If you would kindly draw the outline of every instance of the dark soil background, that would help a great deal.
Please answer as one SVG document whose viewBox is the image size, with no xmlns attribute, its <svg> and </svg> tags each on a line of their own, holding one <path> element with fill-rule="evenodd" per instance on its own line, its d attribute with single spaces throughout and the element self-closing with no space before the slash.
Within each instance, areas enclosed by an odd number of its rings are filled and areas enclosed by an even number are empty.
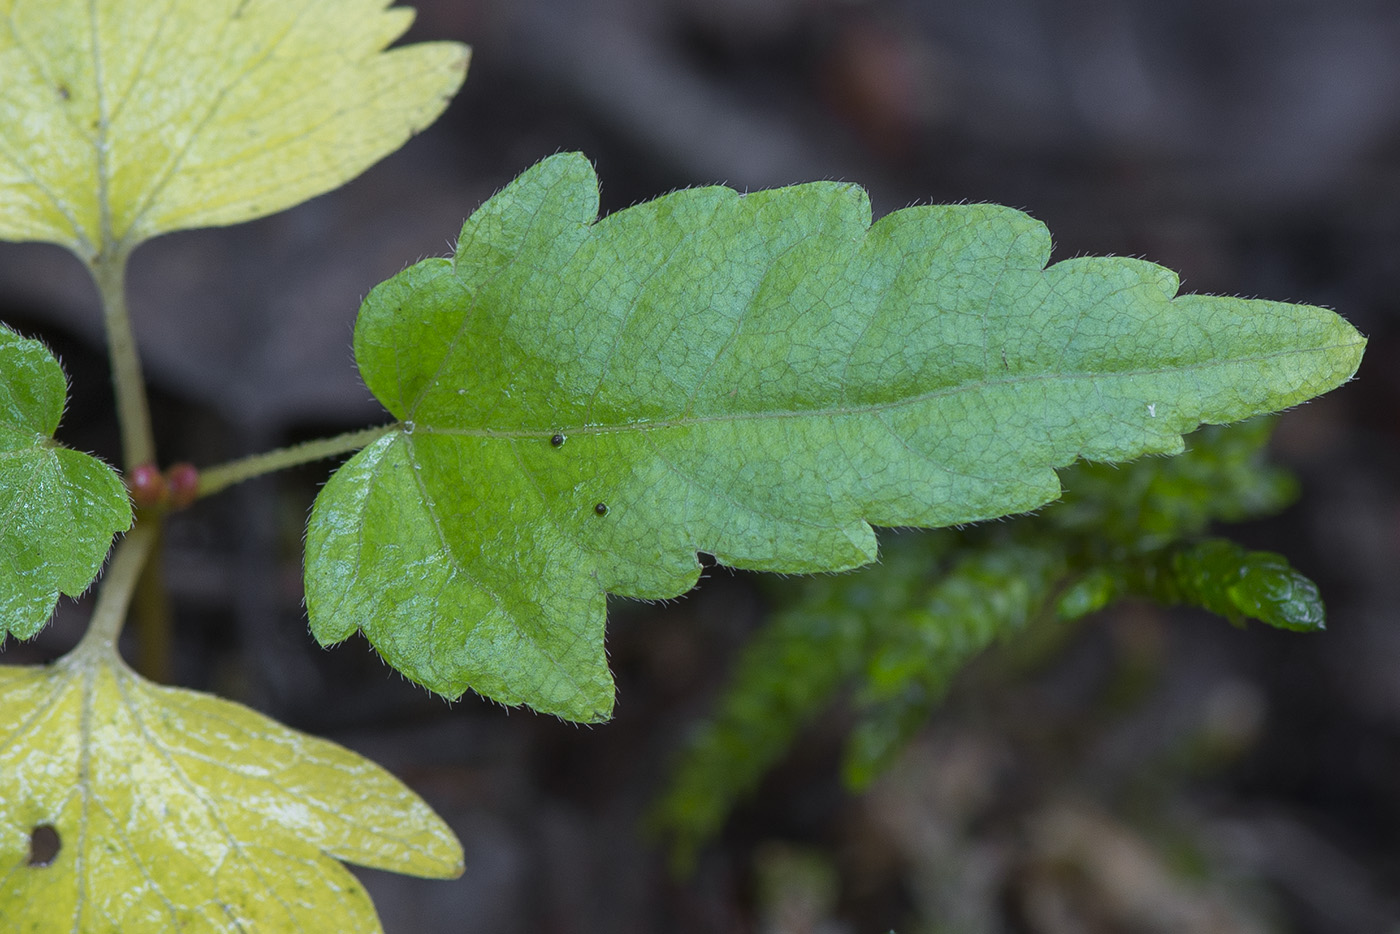
<svg viewBox="0 0 1400 934">
<path fill-rule="evenodd" d="M 717 569 L 696 593 L 667 607 L 617 603 L 608 636 L 620 696 L 616 721 L 588 729 L 469 698 L 450 706 L 398 678 L 358 639 L 327 653 L 306 634 L 299 577 L 303 520 L 328 464 L 256 481 L 199 505 L 170 526 L 164 561 L 177 621 L 171 666 L 176 683 L 217 691 L 373 756 L 418 789 L 456 827 L 466 849 L 466 876 L 448 883 L 363 872 L 389 932 L 925 932 L 1059 934 L 1082 932 L 1400 933 L 1400 452 L 1396 342 L 1400 285 L 1400 5 L 1382 0 L 1111 0 L 946 2 L 903 0 L 424 0 L 410 39 L 459 38 L 476 50 L 464 92 L 434 127 L 342 190 L 261 222 L 160 238 L 134 257 L 132 311 L 153 386 L 162 458 L 205 464 L 382 419 L 352 367 L 350 335 L 360 296 L 410 261 L 446 252 L 464 216 L 538 158 L 579 148 L 596 161 L 608 211 L 684 186 L 720 181 L 745 190 L 829 177 L 861 182 L 881 214 L 915 202 L 993 201 L 1027 209 L 1055 233 L 1057 260 L 1085 253 L 1140 254 L 1181 272 L 1184 288 L 1333 306 L 1372 338 L 1358 381 L 1282 419 L 1276 452 L 1304 481 L 1298 506 L 1233 533 L 1253 547 L 1282 551 L 1323 586 L 1330 631 L 1314 636 L 1232 629 L 1215 618 L 1135 606 L 1093 620 L 1033 664 L 1002 654 L 975 665 L 903 761 L 867 796 L 850 797 L 836 781 L 840 712 L 817 725 L 682 881 L 640 825 L 676 751 L 716 695 L 734 651 L 767 610 L 752 579 Z M 119 450 L 93 292 L 78 264 L 54 247 L 0 247 L 0 317 L 59 350 L 74 386 L 62 439 L 115 461 Z M 55 624 L 32 643 L 7 646 L 6 663 L 52 659 L 77 639 L 88 605 L 65 601 Z"/>
</svg>

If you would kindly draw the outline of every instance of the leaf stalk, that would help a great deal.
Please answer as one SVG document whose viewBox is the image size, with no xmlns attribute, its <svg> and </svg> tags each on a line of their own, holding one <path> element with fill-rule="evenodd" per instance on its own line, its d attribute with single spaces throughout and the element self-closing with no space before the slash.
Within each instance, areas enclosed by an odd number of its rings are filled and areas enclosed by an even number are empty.
<svg viewBox="0 0 1400 934">
<path fill-rule="evenodd" d="M 129 473 L 142 464 L 155 464 L 156 456 L 151 417 L 141 363 L 126 304 L 126 271 L 130 248 L 118 247 L 99 253 L 89 261 L 89 268 L 97 286 L 101 300 L 123 448 L 124 468 Z"/>
<path fill-rule="evenodd" d="M 264 474 L 359 450 L 400 427 L 399 423 L 395 423 L 349 432 L 329 438 L 317 439 L 232 461 L 200 471 L 197 494 L 200 498 L 213 494 L 233 485 Z"/>
<path fill-rule="evenodd" d="M 159 537 L 158 523 L 138 521 L 117 546 L 106 574 L 102 577 L 95 607 L 87 630 L 73 654 L 115 654 L 117 640 L 123 627 L 131 601 L 142 572 Z"/>
</svg>

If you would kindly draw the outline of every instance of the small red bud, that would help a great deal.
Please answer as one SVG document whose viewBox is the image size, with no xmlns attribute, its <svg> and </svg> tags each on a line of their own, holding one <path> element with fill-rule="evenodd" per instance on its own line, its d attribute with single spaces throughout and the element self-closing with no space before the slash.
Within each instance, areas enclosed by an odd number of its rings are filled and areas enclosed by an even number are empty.
<svg viewBox="0 0 1400 934">
<path fill-rule="evenodd" d="M 185 509 L 197 499 L 199 476 L 197 468 L 188 462 L 179 462 L 170 466 L 166 473 L 166 481 L 169 487 L 169 499 L 171 507 L 175 509 Z"/>
<path fill-rule="evenodd" d="M 138 466 L 132 470 L 127 480 L 127 485 L 134 503 L 139 508 L 153 508 L 164 504 L 168 494 L 166 479 L 155 465 L 147 463 Z"/>
</svg>

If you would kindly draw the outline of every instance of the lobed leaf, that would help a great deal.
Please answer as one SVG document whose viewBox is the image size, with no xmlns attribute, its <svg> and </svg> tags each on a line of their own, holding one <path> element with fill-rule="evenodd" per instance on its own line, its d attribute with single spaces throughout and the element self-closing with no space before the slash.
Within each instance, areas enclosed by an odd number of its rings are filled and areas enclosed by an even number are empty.
<svg viewBox="0 0 1400 934">
<path fill-rule="evenodd" d="M 452 833 L 424 802 L 380 767 L 333 743 L 297 733 L 243 706 L 200 693 L 150 684 L 126 668 L 114 655 L 83 655 L 80 650 L 49 668 L 0 667 L 0 914 L 8 931 L 332 931 L 349 934 L 382 930 L 367 892 L 339 860 L 427 877 L 454 877 L 462 872 L 462 849 Z"/>
<path fill-rule="evenodd" d="M 677 192 L 599 220 L 596 176 L 581 155 L 560 155 L 541 162 L 482 207 L 465 223 L 454 258 L 422 261 L 374 289 L 361 308 L 354 348 L 365 382 L 401 424 L 344 465 L 318 497 L 308 532 L 307 597 L 313 631 L 326 644 L 361 630 L 392 666 L 435 691 L 454 697 L 468 690 L 583 721 L 606 717 L 614 702 L 603 650 L 606 593 L 654 599 L 686 592 L 699 576 L 698 550 L 734 567 L 789 572 L 846 569 L 875 559 L 874 525 L 936 527 L 1025 512 L 1059 496 L 1056 470 L 1079 458 L 1112 461 L 1183 450 L 1181 435 L 1203 422 L 1230 422 L 1295 404 L 1343 383 L 1355 370 L 1365 341 L 1344 320 L 1318 307 L 1176 294 L 1177 277 L 1152 263 L 1120 258 L 1079 258 L 1047 267 L 1049 233 L 1025 214 L 991 205 L 921 207 L 895 212 L 872 225 L 866 193 L 852 185 L 817 183 L 744 195 L 719 187 Z"/>
<path fill-rule="evenodd" d="M 408 28 L 414 14 L 406 8 L 386 9 L 386 0 L 39 0 L 0 0 L 0 239 L 55 241 L 90 259 L 107 245 L 132 245 L 166 231 L 247 221 L 283 209 L 343 184 L 436 119 L 463 80 L 469 52 L 460 43 L 428 43 L 382 51 Z"/>
<path fill-rule="evenodd" d="M 67 449 L 52 441 L 67 398 L 67 383 L 59 364 L 41 342 L 23 338 L 0 324 L 0 642 L 8 631 L 21 639 L 34 636 L 50 618 L 60 593 L 77 597 L 95 578 L 116 534 L 130 527 L 132 515 L 124 485 L 110 467 L 89 455 Z"/>
</svg>

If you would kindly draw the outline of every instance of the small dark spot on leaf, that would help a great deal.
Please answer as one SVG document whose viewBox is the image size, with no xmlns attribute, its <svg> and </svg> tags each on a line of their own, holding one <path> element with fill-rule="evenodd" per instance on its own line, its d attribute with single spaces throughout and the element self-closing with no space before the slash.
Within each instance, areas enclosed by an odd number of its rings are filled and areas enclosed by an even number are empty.
<svg viewBox="0 0 1400 934">
<path fill-rule="evenodd" d="M 55 827 L 49 824 L 40 824 L 31 831 L 29 856 L 27 862 L 28 866 L 41 868 L 50 866 L 56 858 L 61 848 L 61 839 Z"/>
<path fill-rule="evenodd" d="M 550 443 L 555 447 L 559 447 L 563 445 L 566 439 L 564 435 L 557 433 L 550 438 Z"/>
<path fill-rule="evenodd" d="M 67 85 L 63 83 L 59 83 L 56 89 L 61 100 L 68 101 L 71 97 L 71 92 Z"/>
<path fill-rule="evenodd" d="M 600 502 L 594 505 L 594 512 L 599 516 L 604 516 L 608 514 L 609 508 L 606 503 Z"/>
</svg>

